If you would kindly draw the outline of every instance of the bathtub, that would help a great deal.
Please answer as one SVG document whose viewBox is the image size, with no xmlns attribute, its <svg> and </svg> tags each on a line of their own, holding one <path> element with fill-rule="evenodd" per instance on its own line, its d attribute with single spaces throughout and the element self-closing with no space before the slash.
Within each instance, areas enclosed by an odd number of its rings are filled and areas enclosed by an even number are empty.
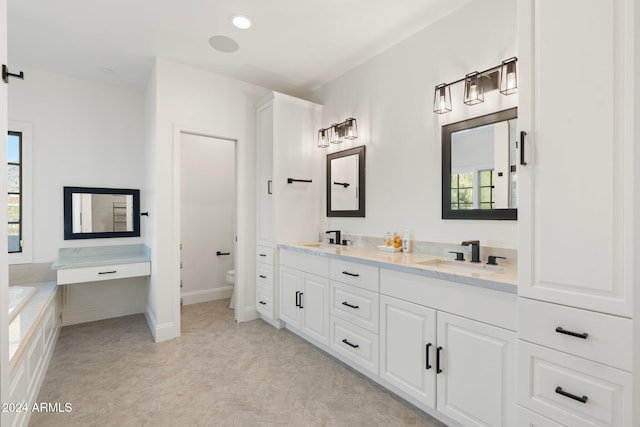
<svg viewBox="0 0 640 427">
<path fill-rule="evenodd" d="M 32 287 L 18 286 L 9 286 L 9 306 L 8 310 L 9 318 L 9 324 L 15 318 L 23 307 L 30 299 L 36 292 L 36 288 Z"/>
</svg>

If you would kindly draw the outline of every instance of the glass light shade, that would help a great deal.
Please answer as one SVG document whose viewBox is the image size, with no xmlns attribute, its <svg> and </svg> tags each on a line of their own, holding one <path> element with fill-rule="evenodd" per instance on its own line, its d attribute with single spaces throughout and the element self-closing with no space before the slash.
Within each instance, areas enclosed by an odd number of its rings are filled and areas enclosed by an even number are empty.
<svg viewBox="0 0 640 427">
<path fill-rule="evenodd" d="M 318 147 L 323 148 L 325 148 L 329 146 L 329 129 L 320 129 L 318 133 Z"/>
<path fill-rule="evenodd" d="M 355 118 L 349 118 L 344 122 L 346 123 L 345 130 L 345 134 L 343 138 L 353 140 L 351 139 L 356 139 L 358 138 L 357 127 L 357 122 Z"/>
<path fill-rule="evenodd" d="M 330 139 L 330 142 L 334 144 L 339 144 L 343 142 L 343 133 L 342 135 L 343 129 L 338 125 L 334 124 L 332 127 L 332 135 Z"/>
<path fill-rule="evenodd" d="M 452 111 L 451 103 L 451 99 L 450 86 L 444 83 L 435 87 L 434 101 L 433 112 L 440 114 L 446 113 Z"/>
<path fill-rule="evenodd" d="M 500 81 L 500 92 L 505 95 L 509 95 L 518 92 L 517 71 L 516 65 L 517 58 L 513 57 L 503 61 L 501 66 Z"/>
<path fill-rule="evenodd" d="M 466 75 L 465 78 L 464 103 L 468 105 L 474 105 L 479 103 L 484 102 L 484 98 L 482 76 L 477 72 L 473 72 Z"/>
</svg>

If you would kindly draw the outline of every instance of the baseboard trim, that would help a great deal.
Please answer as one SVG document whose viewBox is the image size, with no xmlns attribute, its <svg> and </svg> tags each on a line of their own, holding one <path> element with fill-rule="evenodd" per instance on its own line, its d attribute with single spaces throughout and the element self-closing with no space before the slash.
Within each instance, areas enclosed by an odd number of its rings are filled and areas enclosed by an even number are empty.
<svg viewBox="0 0 640 427">
<path fill-rule="evenodd" d="M 233 286 L 226 286 L 222 287 L 204 290 L 188 292 L 181 293 L 181 297 L 184 305 L 187 305 L 200 303 L 222 299 L 226 299 L 230 298 L 233 292 Z"/>
<path fill-rule="evenodd" d="M 258 319 L 258 313 L 256 310 L 256 306 L 254 305 L 255 306 L 245 307 L 244 310 L 240 313 L 242 313 L 242 317 L 237 319 L 238 323 L 255 320 Z"/>
<path fill-rule="evenodd" d="M 150 306 L 146 306 L 144 313 L 150 330 L 154 341 L 156 343 L 170 340 L 177 337 L 177 336 L 174 330 L 175 326 L 173 322 L 162 324 L 158 324 L 157 320 L 149 307 Z"/>
<path fill-rule="evenodd" d="M 77 311 L 71 311 L 67 309 L 62 311 L 62 326 L 66 326 L 118 317 L 143 313 L 144 311 L 144 302 L 142 301 L 127 304 L 101 308 Z"/>
</svg>

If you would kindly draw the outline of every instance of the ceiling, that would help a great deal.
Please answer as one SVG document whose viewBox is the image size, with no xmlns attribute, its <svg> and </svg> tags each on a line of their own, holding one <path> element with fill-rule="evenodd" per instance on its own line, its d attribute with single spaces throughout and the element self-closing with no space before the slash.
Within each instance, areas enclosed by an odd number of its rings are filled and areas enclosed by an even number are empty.
<svg viewBox="0 0 640 427">
<path fill-rule="evenodd" d="M 155 57 L 162 57 L 290 94 L 299 95 L 312 91 L 457 9 L 471 0 L 109 0 L 8 0 L 8 36 L 10 68 L 31 67 L 104 83 L 119 85 L 138 90 L 144 88 Z M 212 49 L 208 41 L 214 35 L 227 35 L 239 43 L 239 51 L 232 53 L 223 53 Z M 234 14 L 245 14 L 253 20 L 253 26 L 246 31 L 232 27 L 230 19 Z"/>
</svg>

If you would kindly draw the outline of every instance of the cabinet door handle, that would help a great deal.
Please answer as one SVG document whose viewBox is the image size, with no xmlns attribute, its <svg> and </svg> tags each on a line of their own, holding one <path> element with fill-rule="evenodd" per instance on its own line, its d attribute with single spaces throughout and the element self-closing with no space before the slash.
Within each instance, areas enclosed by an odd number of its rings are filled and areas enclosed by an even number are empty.
<svg viewBox="0 0 640 427">
<path fill-rule="evenodd" d="M 343 343 L 353 348 L 359 348 L 359 346 L 358 344 L 354 344 L 350 343 L 346 338 L 342 340 Z"/>
<path fill-rule="evenodd" d="M 225 252 L 217 251 L 216 254 L 216 256 L 221 256 L 230 255 L 230 252 Z"/>
<path fill-rule="evenodd" d="M 564 334 L 583 339 L 587 339 L 589 334 L 585 332 L 586 333 L 578 333 L 570 331 L 565 330 L 561 327 L 559 326 L 554 330 L 558 333 Z"/>
<path fill-rule="evenodd" d="M 272 180 L 268 180 L 267 183 L 267 192 L 268 194 L 272 194 Z"/>
<path fill-rule="evenodd" d="M 259 256 L 262 257 L 266 257 L 266 254 L 264 254 L 260 253 Z"/>
<path fill-rule="evenodd" d="M 555 390 L 556 393 L 580 402 L 584 404 L 586 404 L 588 397 L 583 395 L 582 397 L 573 394 L 565 391 L 559 386 L 557 386 Z"/>
<path fill-rule="evenodd" d="M 117 272 L 116 270 L 112 270 L 114 271 L 109 271 L 101 272 L 97 273 L 100 275 L 109 274 L 113 274 Z"/>
<path fill-rule="evenodd" d="M 359 306 L 355 305 L 352 305 L 345 301 L 341 303 L 343 304 L 341 305 L 344 305 L 353 309 L 359 309 Z"/>
<path fill-rule="evenodd" d="M 527 165 L 526 161 L 525 160 L 525 136 L 528 134 L 524 131 L 520 131 L 520 165 Z"/>
<path fill-rule="evenodd" d="M 264 275 L 259 275 L 259 278 L 265 279 L 268 277 Z"/>
<path fill-rule="evenodd" d="M 296 307 L 300 307 L 299 297 L 300 293 L 299 291 L 296 291 L 295 299 L 295 303 Z"/>
<path fill-rule="evenodd" d="M 441 350 L 444 348 L 440 346 L 437 347 L 436 358 L 436 373 L 438 374 L 444 371 L 440 368 L 441 358 Z"/>
<path fill-rule="evenodd" d="M 301 309 L 305 308 L 303 306 L 303 300 L 302 298 L 304 294 L 305 293 L 301 292 L 299 293 L 300 299 L 299 308 Z"/>
<path fill-rule="evenodd" d="M 354 277 L 359 277 L 359 274 L 355 273 L 351 273 L 347 271 L 343 271 L 342 274 L 343 274 Z"/>
<path fill-rule="evenodd" d="M 264 301 L 260 301 L 258 302 L 262 305 L 266 305 L 267 303 Z"/>
<path fill-rule="evenodd" d="M 428 343 L 427 345 L 426 343 L 426 360 L 425 369 L 428 370 L 432 368 L 432 366 L 430 363 L 430 358 L 429 354 L 430 352 L 430 348 L 432 345 L 432 343 Z"/>
</svg>

